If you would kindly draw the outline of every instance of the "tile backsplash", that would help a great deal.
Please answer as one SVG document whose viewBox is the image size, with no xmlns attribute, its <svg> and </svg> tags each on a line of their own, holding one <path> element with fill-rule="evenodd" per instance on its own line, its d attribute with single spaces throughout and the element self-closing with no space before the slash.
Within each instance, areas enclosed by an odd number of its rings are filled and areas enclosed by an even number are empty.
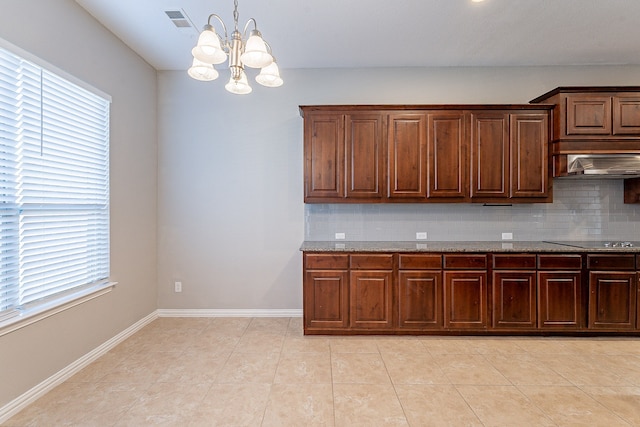
<svg viewBox="0 0 640 427">
<path fill-rule="evenodd" d="M 502 233 L 513 233 L 513 241 L 565 240 L 640 240 L 640 204 L 623 204 L 623 179 L 555 179 L 553 183 L 554 202 L 549 204 L 515 204 L 511 206 L 485 206 L 481 204 L 442 204 L 438 203 L 406 204 L 305 204 L 305 241 L 323 241 L 335 239 L 335 233 L 344 233 L 347 241 L 407 241 L 416 240 L 416 232 L 426 232 L 428 241 L 493 241 L 502 239 Z"/>
</svg>

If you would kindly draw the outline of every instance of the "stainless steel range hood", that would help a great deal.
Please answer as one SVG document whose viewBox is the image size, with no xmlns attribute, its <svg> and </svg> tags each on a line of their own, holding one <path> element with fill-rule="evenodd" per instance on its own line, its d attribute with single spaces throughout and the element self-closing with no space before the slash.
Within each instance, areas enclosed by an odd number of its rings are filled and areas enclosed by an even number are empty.
<svg viewBox="0 0 640 427">
<path fill-rule="evenodd" d="M 636 154 L 579 154 L 577 155 L 567 155 L 567 167 L 568 177 L 581 178 L 631 178 L 640 177 L 640 155 Z"/>
</svg>

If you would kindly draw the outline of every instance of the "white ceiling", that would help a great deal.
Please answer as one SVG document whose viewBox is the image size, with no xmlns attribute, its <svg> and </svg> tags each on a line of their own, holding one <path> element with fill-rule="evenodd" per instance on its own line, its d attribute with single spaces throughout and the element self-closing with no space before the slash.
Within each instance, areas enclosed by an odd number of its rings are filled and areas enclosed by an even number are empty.
<svg viewBox="0 0 640 427">
<path fill-rule="evenodd" d="M 249 17 L 255 18 L 264 37 L 270 44 L 281 68 L 436 66 L 512 66 L 610 64 L 640 64 L 640 0 L 486 0 L 482 3 L 474 3 L 470 0 L 238 0 L 241 31 Z M 190 52 L 209 14 L 215 13 L 221 16 L 230 32 L 233 26 L 233 0 L 75 0 L 86 10 L 158 70 L 183 70 L 189 67 L 191 60 Z M 165 14 L 165 10 L 183 10 L 196 28 L 178 29 Z M 214 23 L 216 31 L 223 32 L 218 23 Z"/>
</svg>

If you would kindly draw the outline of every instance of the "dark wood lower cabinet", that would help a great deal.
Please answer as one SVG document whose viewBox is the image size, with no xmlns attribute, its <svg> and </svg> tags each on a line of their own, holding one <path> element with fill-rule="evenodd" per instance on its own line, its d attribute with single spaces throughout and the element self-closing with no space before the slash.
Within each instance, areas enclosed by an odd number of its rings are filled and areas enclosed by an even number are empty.
<svg viewBox="0 0 640 427">
<path fill-rule="evenodd" d="M 391 330 L 393 319 L 393 288 L 393 276 L 394 254 L 354 254 L 349 256 L 350 273 L 349 280 L 349 303 L 350 327 L 356 329 L 379 330 Z"/>
<path fill-rule="evenodd" d="M 309 253 L 303 254 L 303 298 L 305 334 L 456 334 L 607 335 L 623 334 L 640 336 L 640 256 L 621 253 L 594 254 L 590 253 L 571 254 L 543 253 L 538 254 L 444 253 L 352 253 L 347 252 Z"/>
<path fill-rule="evenodd" d="M 398 285 L 398 327 L 401 329 L 443 329 L 443 316 L 442 273 L 439 271 L 400 271 Z"/>
<path fill-rule="evenodd" d="M 637 293 L 636 298 L 637 311 L 636 318 L 636 327 L 639 331 L 640 329 L 640 273 L 638 273 L 638 276 L 636 280 Z M 640 255 L 639 258 L 640 260 Z"/>
<path fill-rule="evenodd" d="M 636 299 L 636 286 L 637 272 L 629 272 L 601 271 L 603 272 L 590 272 L 589 279 L 589 328 L 598 329 L 635 329 L 637 312 Z"/>
<path fill-rule="evenodd" d="M 349 298 L 348 294 L 349 266 L 349 256 L 345 254 L 323 253 L 304 254 L 303 258 L 304 272 L 303 292 L 304 322 L 305 330 L 321 329 L 343 329 L 349 327 Z"/>
<path fill-rule="evenodd" d="M 350 274 L 350 302 L 349 306 L 350 320 L 350 325 L 352 328 L 375 329 L 389 329 L 392 325 L 392 271 L 352 271 Z"/>
<path fill-rule="evenodd" d="M 492 326 L 495 328 L 535 328 L 537 323 L 536 304 L 536 275 L 535 271 L 496 271 L 493 275 L 493 281 L 492 285 L 493 295 L 493 322 Z"/>
<path fill-rule="evenodd" d="M 305 328 L 334 329 L 346 328 L 349 324 L 348 287 L 348 272 L 341 270 L 332 270 L 330 271 L 306 271 L 304 281 L 304 306 Z"/>
<path fill-rule="evenodd" d="M 543 329 L 566 329 L 575 330 L 582 327 L 582 281 L 580 272 L 569 272 L 543 271 L 538 273 L 538 326 Z"/>
<path fill-rule="evenodd" d="M 444 324 L 446 328 L 463 329 L 484 329 L 487 325 L 487 296 L 486 279 L 487 275 L 485 271 L 444 271 L 445 293 L 445 309 Z"/>
</svg>

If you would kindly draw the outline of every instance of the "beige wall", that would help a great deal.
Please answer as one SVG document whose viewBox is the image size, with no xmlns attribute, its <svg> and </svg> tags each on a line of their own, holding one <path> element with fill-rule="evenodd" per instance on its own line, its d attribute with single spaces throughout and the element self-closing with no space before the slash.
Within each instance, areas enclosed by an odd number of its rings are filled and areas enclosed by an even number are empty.
<svg viewBox="0 0 640 427">
<path fill-rule="evenodd" d="M 302 282 L 300 245 L 309 222 L 303 203 L 302 121 L 297 106 L 315 104 L 524 103 L 560 85 L 638 85 L 639 66 L 582 67 L 345 69 L 283 69 L 284 86 L 276 89 L 264 88 L 254 83 L 254 92 L 245 96 L 230 95 L 223 88 L 229 72 L 222 67 L 220 79 L 206 83 L 192 80 L 183 72 L 159 72 L 159 154 L 158 281 L 159 307 L 165 309 L 302 309 Z M 378 210 L 374 205 L 366 211 L 380 222 L 376 226 L 394 228 L 391 209 Z M 361 228 L 363 221 L 357 214 L 349 217 L 348 230 Z M 183 293 L 173 293 L 173 280 L 182 280 Z M 488 213 L 482 221 L 500 221 Z M 256 70 L 248 70 L 250 80 L 254 78 Z M 448 205 L 453 213 L 460 205 Z M 282 67 L 287 58 L 279 58 Z"/>
<path fill-rule="evenodd" d="M 112 96 L 111 115 L 111 278 L 119 283 L 113 292 L 27 327 L 0 337 L 0 408 L 154 311 L 157 305 L 156 274 L 156 215 L 157 184 L 156 89 L 157 79 L 155 70 L 99 24 L 72 0 L 2 0 L 0 7 L 0 37 Z"/>
<path fill-rule="evenodd" d="M 298 249 L 304 237 L 305 213 L 302 197 L 302 123 L 297 106 L 303 104 L 372 103 L 521 103 L 559 85 L 615 85 L 638 84 L 639 67 L 441 68 L 436 69 L 314 70 L 286 70 L 286 58 L 280 58 L 285 85 L 277 90 L 254 86 L 254 93 L 245 97 L 228 94 L 223 88 L 226 71 L 221 67 L 221 80 L 209 83 L 194 82 L 181 72 L 156 72 L 71 0 L 1 0 L 0 36 L 113 96 L 111 134 L 112 277 L 120 283 L 112 293 L 0 338 L 0 407 L 52 375 L 158 308 L 211 309 L 301 309 L 301 257 Z M 174 280 L 183 281 L 183 293 L 173 293 Z"/>
</svg>

